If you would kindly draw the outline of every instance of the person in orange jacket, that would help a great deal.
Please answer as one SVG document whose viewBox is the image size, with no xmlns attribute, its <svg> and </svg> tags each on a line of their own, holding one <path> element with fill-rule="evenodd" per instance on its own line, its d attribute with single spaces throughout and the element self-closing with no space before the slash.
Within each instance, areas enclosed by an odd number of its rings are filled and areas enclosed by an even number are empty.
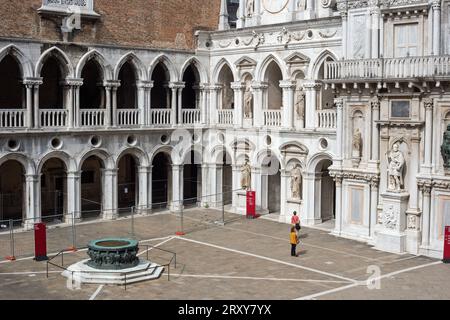
<svg viewBox="0 0 450 320">
<path fill-rule="evenodd" d="M 291 249 L 291 256 L 297 256 L 296 251 L 296 247 L 299 242 L 298 237 L 296 232 L 295 227 L 291 227 L 290 237 Z"/>
</svg>

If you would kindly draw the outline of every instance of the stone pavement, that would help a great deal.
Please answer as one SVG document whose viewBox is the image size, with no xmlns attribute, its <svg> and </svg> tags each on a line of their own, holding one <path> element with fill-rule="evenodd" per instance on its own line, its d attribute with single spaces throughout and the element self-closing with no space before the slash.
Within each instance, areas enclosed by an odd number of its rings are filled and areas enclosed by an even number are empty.
<svg viewBox="0 0 450 320">
<path fill-rule="evenodd" d="M 233 299 L 427 299 L 450 299 L 450 267 L 430 258 L 407 255 L 397 255 L 378 251 L 363 243 L 335 237 L 322 230 L 303 228 L 299 257 L 290 257 L 289 226 L 264 219 L 248 220 L 243 217 L 227 213 L 225 227 L 214 223 L 222 218 L 219 211 L 203 209 L 185 210 L 184 219 L 185 237 L 176 237 L 174 233 L 180 229 L 180 218 L 173 214 L 161 214 L 136 218 L 134 222 L 134 234 L 143 244 L 158 245 L 163 249 L 175 252 L 177 256 L 177 267 L 170 266 L 170 282 L 166 271 L 159 280 L 131 285 L 127 287 L 91 285 L 84 285 L 78 290 L 71 290 L 57 268 L 50 265 L 49 279 L 45 275 L 46 263 L 23 257 L 16 262 L 0 262 L 0 299 Z M 76 233 L 77 244 L 80 248 L 93 238 L 113 235 L 132 236 L 129 218 L 117 221 L 90 223 L 77 226 Z M 59 237 L 62 250 L 68 243 L 70 228 L 60 228 L 48 231 L 56 249 Z M 148 253 L 151 260 L 161 264 L 167 263 L 172 256 L 168 253 L 153 249 Z M 86 257 L 86 252 L 82 250 L 64 255 L 64 265 L 69 265 Z M 17 242 L 23 252 L 29 251 L 32 233 L 23 233 Z M 369 289 L 366 282 L 369 277 L 380 279 L 379 289 Z M 380 274 L 368 273 L 368 269 L 379 270 Z M 145 247 L 141 246 L 142 257 L 146 255 Z"/>
</svg>

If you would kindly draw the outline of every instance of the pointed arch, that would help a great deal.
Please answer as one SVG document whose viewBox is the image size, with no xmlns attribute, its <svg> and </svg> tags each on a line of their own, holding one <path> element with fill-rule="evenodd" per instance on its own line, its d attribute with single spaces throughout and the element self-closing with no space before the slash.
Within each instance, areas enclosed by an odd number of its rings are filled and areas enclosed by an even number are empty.
<svg viewBox="0 0 450 320">
<path fill-rule="evenodd" d="M 130 62 L 133 66 L 135 70 L 136 74 L 136 81 L 140 80 L 142 81 L 146 81 L 147 79 L 147 74 L 145 66 L 135 53 L 130 51 L 121 57 L 116 65 L 114 69 L 114 80 L 118 80 L 119 78 L 119 74 L 122 67 L 126 62 Z"/>
<path fill-rule="evenodd" d="M 335 61 L 338 61 L 338 56 L 333 52 L 328 49 L 325 49 L 317 56 L 313 63 L 311 63 L 308 72 L 308 78 L 314 80 L 318 79 L 318 77 L 319 71 L 323 63 L 329 58 Z"/>
<path fill-rule="evenodd" d="M 266 71 L 269 65 L 273 62 L 275 62 L 278 66 L 284 79 L 288 79 L 287 70 L 286 66 L 284 61 L 272 54 L 269 54 L 258 66 L 255 73 L 256 77 L 254 78 L 258 81 L 264 81 L 266 73 Z"/>
<path fill-rule="evenodd" d="M 91 60 L 95 60 L 98 64 L 99 65 L 101 70 L 102 70 L 102 74 L 103 80 L 108 80 L 112 79 L 112 70 L 111 65 L 100 52 L 95 49 L 93 49 L 88 52 L 82 56 L 82 57 L 79 61 L 76 68 L 75 75 L 76 78 L 81 78 L 82 72 L 85 65 Z"/>
<path fill-rule="evenodd" d="M 36 65 L 35 72 L 35 77 L 40 77 L 42 69 L 45 63 L 50 57 L 54 57 L 59 62 L 59 66 L 61 69 L 62 75 L 66 78 L 73 77 L 74 71 L 73 64 L 69 58 L 62 50 L 57 47 L 53 47 L 43 52 L 38 61 Z"/>
<path fill-rule="evenodd" d="M 207 73 L 205 68 L 201 62 L 194 56 L 191 57 L 185 61 L 180 70 L 179 77 L 180 75 L 179 81 L 183 81 L 183 77 L 186 70 L 190 65 L 193 65 L 198 72 L 199 74 L 200 79 L 198 79 L 200 83 L 209 83 L 208 77 L 208 73 Z"/>
<path fill-rule="evenodd" d="M 170 77 L 169 81 L 172 82 L 176 82 L 179 77 L 179 76 L 175 67 L 173 63 L 168 56 L 164 54 L 160 54 L 152 61 L 148 70 L 148 79 L 151 81 L 154 70 L 159 63 L 161 63 L 164 65 L 168 72 Z"/>
<path fill-rule="evenodd" d="M 219 83 L 221 73 L 224 67 L 227 66 L 230 70 L 233 76 L 233 81 L 237 81 L 238 77 L 237 78 L 236 70 L 233 69 L 232 65 L 227 59 L 223 58 L 216 64 L 216 66 L 213 72 L 213 82 L 215 83 Z"/>
<path fill-rule="evenodd" d="M 9 45 L 0 50 L 0 62 L 7 56 L 9 55 L 13 57 L 18 63 L 19 66 L 21 70 L 22 77 L 24 78 L 28 77 L 32 77 L 34 76 L 33 67 L 32 63 L 18 47 L 12 44 Z"/>
</svg>

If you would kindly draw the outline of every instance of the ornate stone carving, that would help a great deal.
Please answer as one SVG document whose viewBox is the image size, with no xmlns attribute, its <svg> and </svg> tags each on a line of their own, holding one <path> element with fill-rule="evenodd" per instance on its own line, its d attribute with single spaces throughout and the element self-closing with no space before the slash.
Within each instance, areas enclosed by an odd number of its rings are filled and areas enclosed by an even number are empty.
<svg viewBox="0 0 450 320">
<path fill-rule="evenodd" d="M 352 146 L 352 158 L 354 166 L 357 167 L 359 164 L 361 160 L 362 140 L 362 135 L 359 129 L 357 128 L 354 133 L 353 135 Z"/>
<path fill-rule="evenodd" d="M 300 165 L 298 164 L 297 163 L 291 173 L 291 185 L 292 199 L 296 200 L 300 200 L 301 198 L 301 172 Z"/>
<path fill-rule="evenodd" d="M 303 87 L 302 85 L 298 85 L 295 90 L 295 110 L 297 115 L 297 119 L 300 119 L 304 117 L 305 103 L 305 92 L 303 91 Z"/>
<path fill-rule="evenodd" d="M 251 167 L 248 162 L 248 160 L 246 160 L 244 165 L 242 166 L 241 171 L 241 188 L 245 190 L 250 190 L 251 188 Z"/>
<path fill-rule="evenodd" d="M 284 26 L 277 37 L 278 42 L 284 45 L 285 47 L 291 42 L 292 36 L 289 32 Z"/>
<path fill-rule="evenodd" d="M 306 0 L 298 0 L 297 3 L 297 10 L 302 11 L 306 9 Z"/>
<path fill-rule="evenodd" d="M 247 17 L 249 17 L 253 16 L 254 12 L 254 0 L 247 0 L 246 5 L 246 13 Z"/>
<path fill-rule="evenodd" d="M 444 167 L 447 172 L 449 172 L 450 170 L 450 126 L 449 124 L 445 133 L 444 132 L 443 143 L 441 147 L 441 153 L 444 163 Z"/>
<path fill-rule="evenodd" d="M 244 96 L 244 117 L 247 118 L 252 118 L 253 116 L 253 94 L 251 90 L 251 85 L 250 81 L 247 81 Z"/>
<path fill-rule="evenodd" d="M 323 8 L 329 8 L 331 5 L 333 1 L 331 0 L 321 0 L 321 4 Z"/>
<path fill-rule="evenodd" d="M 328 28 L 327 30 L 323 31 L 319 30 L 318 33 L 321 38 L 325 38 L 326 39 L 334 37 L 337 34 L 338 30 L 336 29 L 330 31 Z"/>
<path fill-rule="evenodd" d="M 399 149 L 399 145 L 397 143 L 393 145 L 393 149 L 387 154 L 388 166 L 388 172 L 389 176 L 388 189 L 390 191 L 400 192 L 404 186 L 403 183 L 403 173 L 406 161 L 404 155 Z"/>
<path fill-rule="evenodd" d="M 407 225 L 407 229 L 410 230 L 417 230 L 417 216 L 415 215 L 410 214 L 409 216 L 408 214 Z"/>
<path fill-rule="evenodd" d="M 383 225 L 385 228 L 393 230 L 397 228 L 398 221 L 397 218 L 398 214 L 395 210 L 394 206 L 393 205 L 389 205 L 384 212 L 383 217 Z"/>
</svg>

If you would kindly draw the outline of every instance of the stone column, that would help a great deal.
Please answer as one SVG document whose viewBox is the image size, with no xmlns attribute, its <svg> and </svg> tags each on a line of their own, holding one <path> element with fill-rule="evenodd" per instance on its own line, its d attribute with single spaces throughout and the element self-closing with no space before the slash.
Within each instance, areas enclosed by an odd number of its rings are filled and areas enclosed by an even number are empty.
<svg viewBox="0 0 450 320">
<path fill-rule="evenodd" d="M 243 114 L 244 116 L 243 107 L 243 91 L 246 85 L 240 82 L 232 82 L 231 87 L 234 91 L 234 127 L 237 128 L 242 128 L 243 126 Z"/>
<path fill-rule="evenodd" d="M 251 190 L 256 192 L 256 207 L 260 209 L 261 213 L 267 212 L 268 205 L 267 200 L 267 196 L 268 190 L 266 181 L 268 178 L 268 173 L 261 168 L 257 168 L 253 167 L 251 171 Z M 267 194 L 263 194 L 264 191 Z"/>
<path fill-rule="evenodd" d="M 289 193 L 290 191 L 288 186 L 290 177 L 289 172 L 288 172 L 284 169 L 283 168 L 280 172 L 281 179 L 280 184 L 280 197 L 282 202 L 280 205 L 280 216 L 283 217 L 282 220 L 280 218 L 280 221 L 285 221 L 286 220 L 284 217 L 288 214 L 287 211 L 287 199 L 291 198 Z"/>
<path fill-rule="evenodd" d="M 280 81 L 280 86 L 283 90 L 283 128 L 286 130 L 294 130 L 294 120 L 295 116 L 294 109 L 294 94 L 296 86 L 295 82 L 289 80 L 287 81 Z"/>
<path fill-rule="evenodd" d="M 105 126 L 110 128 L 111 124 L 111 86 L 108 86 L 106 83 L 105 85 L 106 100 L 105 109 Z"/>
<path fill-rule="evenodd" d="M 40 180 L 40 175 L 35 175 L 25 174 L 25 195 L 24 199 L 25 207 L 25 215 L 26 219 L 23 225 L 25 230 L 33 230 L 35 223 L 41 222 L 41 203 Z"/>
<path fill-rule="evenodd" d="M 209 111 L 210 111 L 209 115 L 210 121 L 210 125 L 215 126 L 216 126 L 218 121 L 217 117 L 218 107 L 218 99 L 219 93 L 223 86 L 216 84 L 214 85 L 209 86 L 210 94 L 210 105 Z"/>
<path fill-rule="evenodd" d="M 207 113 L 208 111 L 206 99 L 207 92 L 207 88 L 206 84 L 201 84 L 199 87 L 200 97 L 201 117 L 201 124 L 205 125 L 208 124 L 208 118 Z"/>
<path fill-rule="evenodd" d="M 237 15 L 238 20 L 237 21 L 237 28 L 243 28 L 245 25 L 245 6 L 246 0 L 240 0 L 240 2 Z"/>
<path fill-rule="evenodd" d="M 220 11 L 219 21 L 218 30 L 222 31 L 223 30 L 229 30 L 230 28 L 230 26 L 228 22 L 229 15 L 228 14 L 227 5 L 227 1 L 225 0 L 221 0 Z"/>
<path fill-rule="evenodd" d="M 184 194 L 183 185 L 184 181 L 183 172 L 184 168 L 183 165 L 173 164 L 172 167 L 172 200 L 171 211 L 174 212 L 180 212 L 183 207 Z"/>
<path fill-rule="evenodd" d="M 211 207 L 215 207 L 216 180 L 216 174 L 214 166 L 206 164 L 201 164 L 202 189 L 203 191 L 201 201 L 201 206 L 204 207 L 207 203 Z"/>
<path fill-rule="evenodd" d="M 26 119 L 25 126 L 30 129 L 33 127 L 33 90 L 35 83 L 32 79 L 24 79 L 23 83 L 26 89 Z"/>
<path fill-rule="evenodd" d="M 139 81 L 137 85 L 138 91 L 138 107 L 140 115 L 139 116 L 139 124 L 140 126 L 144 126 L 149 124 L 148 117 L 150 110 L 149 102 L 147 98 L 148 94 L 148 92 L 153 86 L 153 81 Z"/>
<path fill-rule="evenodd" d="M 307 0 L 306 5 L 305 15 L 305 19 L 311 19 L 315 18 L 315 8 L 314 4 L 315 0 Z"/>
<path fill-rule="evenodd" d="M 308 225 L 315 225 L 315 219 L 314 215 L 315 211 L 315 182 L 316 174 L 313 172 L 307 172 L 303 174 L 303 188 L 302 192 L 304 201 L 304 212 L 300 212 L 300 217 L 303 222 Z"/>
<path fill-rule="evenodd" d="M 343 177 L 339 174 L 334 175 L 334 179 L 336 187 L 336 203 L 335 224 L 335 228 L 333 232 L 332 233 L 338 236 L 340 236 L 342 232 L 343 218 L 342 198 L 343 194 L 342 187 Z"/>
<path fill-rule="evenodd" d="M 379 49 L 381 45 L 379 42 L 380 22 L 380 11 L 379 7 L 375 6 L 375 7 L 370 8 L 371 20 L 371 35 L 372 39 L 371 52 L 371 58 L 376 60 L 379 56 Z"/>
<path fill-rule="evenodd" d="M 433 0 L 432 2 L 433 18 L 433 55 L 439 56 L 441 51 L 440 47 L 441 37 L 441 0 Z"/>
<path fill-rule="evenodd" d="M 371 193 L 370 194 L 370 224 L 369 237 L 373 240 L 375 236 L 375 228 L 377 224 L 378 216 L 378 209 L 379 187 L 379 180 L 377 179 L 372 179 L 370 182 Z"/>
<path fill-rule="evenodd" d="M 343 54 L 343 58 L 346 59 L 348 54 L 347 55 L 348 45 L 348 38 L 347 40 L 348 34 L 348 16 L 347 11 L 341 11 L 340 14 L 341 14 L 342 22 L 342 42 Z"/>
<path fill-rule="evenodd" d="M 67 92 L 65 107 L 68 112 L 68 127 L 70 128 L 77 127 L 79 115 L 79 89 L 83 84 L 83 79 L 70 79 L 66 79 L 66 80 L 63 84 Z"/>
<path fill-rule="evenodd" d="M 371 101 L 372 115 L 372 139 L 371 144 L 372 142 L 371 156 L 371 160 L 376 168 L 378 165 L 380 158 L 380 134 L 378 125 L 377 121 L 381 120 L 380 119 L 380 102 L 377 96 Z"/>
<path fill-rule="evenodd" d="M 182 125 L 183 123 L 183 105 L 182 94 L 184 87 L 185 89 L 185 85 L 184 83 L 180 83 L 177 87 L 178 88 L 177 92 L 178 96 L 178 125 Z"/>
<path fill-rule="evenodd" d="M 177 88 L 176 83 L 171 83 L 170 82 L 169 87 L 171 90 L 171 107 L 172 113 L 171 122 L 172 126 L 175 126 L 177 123 Z"/>
<path fill-rule="evenodd" d="M 67 210 L 65 219 L 66 223 L 72 223 L 73 219 L 75 219 L 75 222 L 79 222 L 81 217 L 81 172 L 75 171 L 77 172 L 67 172 Z"/>
<path fill-rule="evenodd" d="M 335 165 L 338 167 L 342 166 L 343 157 L 344 153 L 343 146 L 343 140 L 344 124 L 343 109 L 344 103 L 343 99 L 335 99 L 335 103 L 337 110 L 337 125 L 336 136 L 337 148 Z"/>
<path fill-rule="evenodd" d="M 423 168 L 424 173 L 430 174 L 432 167 L 432 155 L 433 147 L 432 149 L 433 140 L 432 142 L 433 130 L 433 109 L 434 103 L 433 99 L 424 99 L 425 113 L 425 142 L 424 146 L 425 156 L 424 154 L 425 159 L 424 163 Z"/>
<path fill-rule="evenodd" d="M 258 83 L 254 83 L 252 84 L 253 94 L 253 109 L 254 127 L 259 128 L 263 127 L 264 125 L 264 112 L 265 108 L 264 103 L 264 91 L 269 86 L 265 83 L 260 83 L 262 82 Z"/>
<path fill-rule="evenodd" d="M 118 86 L 113 86 L 112 89 L 112 125 L 113 127 L 117 126 L 117 94 Z"/>
<path fill-rule="evenodd" d="M 419 186 L 423 194 L 422 223 L 422 245 L 426 250 L 430 244 L 430 227 L 431 205 L 431 196 L 432 188 L 431 183 L 424 183 Z"/>
<path fill-rule="evenodd" d="M 141 213 L 145 213 L 149 211 L 149 203 L 148 199 L 149 191 L 148 193 L 149 179 L 149 174 L 151 171 L 151 167 L 145 166 L 139 166 L 138 169 L 138 179 L 139 185 L 138 192 L 139 192 L 137 204 L 137 212 L 141 214 Z"/>
<path fill-rule="evenodd" d="M 34 128 L 39 128 L 40 126 L 40 116 L 39 112 L 40 108 L 39 103 L 40 98 L 39 97 L 39 88 L 43 83 L 43 82 L 42 78 L 36 78 L 36 80 L 34 83 Z"/>
<path fill-rule="evenodd" d="M 316 126 L 316 121 L 317 99 L 317 93 L 318 85 L 314 82 L 304 82 L 303 87 L 306 92 L 305 101 L 306 101 L 305 112 L 305 129 L 314 130 Z"/>
<path fill-rule="evenodd" d="M 108 220 L 112 220 L 117 218 L 118 214 L 118 194 L 117 196 L 118 170 L 116 169 L 102 169 L 102 179 L 103 201 L 103 219 Z"/>
<path fill-rule="evenodd" d="M 238 191 L 234 191 L 241 189 L 240 180 L 240 172 L 241 168 L 237 165 L 232 165 L 232 186 L 233 190 L 232 199 L 232 205 L 233 211 L 236 211 L 239 206 L 238 199 Z"/>
</svg>

